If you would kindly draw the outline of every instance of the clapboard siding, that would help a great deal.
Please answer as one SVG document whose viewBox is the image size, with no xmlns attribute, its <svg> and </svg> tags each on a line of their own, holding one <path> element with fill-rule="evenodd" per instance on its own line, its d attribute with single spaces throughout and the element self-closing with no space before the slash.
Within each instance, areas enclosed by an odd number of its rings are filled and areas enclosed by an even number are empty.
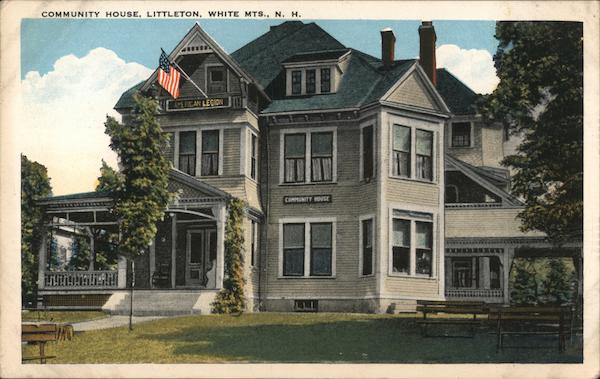
<svg viewBox="0 0 600 379">
<path fill-rule="evenodd" d="M 435 297 L 439 295 L 438 290 L 438 281 L 430 279 L 410 278 L 387 277 L 384 282 L 386 293 L 390 296 L 423 297 Z"/>
<path fill-rule="evenodd" d="M 181 127 L 193 127 L 206 125 L 209 126 L 235 126 L 235 124 L 249 124 L 256 128 L 258 124 L 257 118 L 251 112 L 241 109 L 222 108 L 224 109 L 213 109 L 193 111 L 177 112 L 171 112 L 157 116 L 161 127 L 166 131 L 170 131 L 170 129 Z"/>
<path fill-rule="evenodd" d="M 485 144 L 485 149 L 491 148 L 490 143 L 486 143 L 482 141 L 482 133 L 483 123 L 479 122 L 473 122 L 472 127 L 474 128 L 472 133 L 473 141 L 471 141 L 471 147 L 452 147 L 451 139 L 452 135 L 449 127 L 446 139 L 446 145 L 448 154 L 458 159 L 475 166 L 479 166 L 484 165 L 482 148 L 482 144 Z M 500 149 L 500 153 L 502 153 L 502 138 L 501 140 L 492 142 L 498 144 L 497 149 Z M 459 123 L 463 121 L 455 121 Z"/>
<path fill-rule="evenodd" d="M 243 200 L 246 200 L 246 194 L 244 186 L 244 178 L 238 174 L 239 175 L 234 176 L 222 177 L 202 177 L 200 180 L 204 182 L 220 189 L 230 194 Z"/>
<path fill-rule="evenodd" d="M 437 109 L 435 102 L 431 96 L 427 92 L 424 85 L 414 72 L 394 91 L 390 95 L 386 100 L 404 104 L 406 104 L 429 109 Z"/>
<path fill-rule="evenodd" d="M 245 184 L 246 200 L 250 206 L 259 210 L 263 210 L 259 199 L 258 185 L 257 182 L 247 177 L 245 179 Z"/>
<path fill-rule="evenodd" d="M 544 234 L 537 232 L 521 232 L 519 229 L 521 222 L 517 218 L 517 214 L 523 209 L 517 208 L 509 208 L 501 209 L 485 208 L 483 209 L 446 209 L 446 221 L 445 230 L 446 238 L 467 237 L 527 237 L 544 236 Z"/>
<path fill-rule="evenodd" d="M 386 201 L 394 203 L 402 203 L 418 205 L 433 206 L 439 206 L 439 189 L 438 185 L 434 184 L 400 179 L 390 178 L 386 186 Z"/>
<path fill-rule="evenodd" d="M 223 131 L 223 175 L 228 176 L 239 175 L 240 169 L 240 129 L 232 129 L 228 128 Z"/>
<path fill-rule="evenodd" d="M 212 54 L 198 54 L 185 56 L 180 64 L 186 71 L 186 72 L 192 79 L 197 86 L 210 96 L 211 95 L 207 90 L 207 80 L 206 73 L 207 66 L 222 65 L 226 68 L 229 83 L 228 84 L 229 90 L 226 95 L 231 95 L 240 94 L 240 83 L 239 79 L 233 71 L 226 66 L 224 62 L 219 59 L 215 54 L 211 53 Z M 182 98 L 189 97 L 202 97 L 202 94 L 187 80 L 183 80 L 183 83 L 180 88 L 180 95 Z M 191 61 L 196 68 L 186 69 L 186 65 Z"/>
<path fill-rule="evenodd" d="M 497 167 L 502 167 L 500 163 L 504 156 L 503 147 L 503 131 L 501 127 L 483 126 L 481 127 L 482 139 L 482 144 L 486 147 L 482 149 L 482 163 L 484 166 Z"/>
</svg>

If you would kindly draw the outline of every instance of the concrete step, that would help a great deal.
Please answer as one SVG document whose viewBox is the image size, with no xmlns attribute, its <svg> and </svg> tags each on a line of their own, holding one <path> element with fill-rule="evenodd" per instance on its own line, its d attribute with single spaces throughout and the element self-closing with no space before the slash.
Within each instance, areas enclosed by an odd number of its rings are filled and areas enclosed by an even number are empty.
<svg viewBox="0 0 600 379">
<path fill-rule="evenodd" d="M 140 290 L 134 291 L 133 298 L 133 314 L 139 316 L 168 316 L 200 313 L 205 314 L 210 313 L 211 305 L 218 291 L 216 290 L 169 290 Z M 129 291 L 121 291 L 113 294 L 102 308 L 104 311 L 114 315 L 129 315 L 131 300 Z"/>
</svg>

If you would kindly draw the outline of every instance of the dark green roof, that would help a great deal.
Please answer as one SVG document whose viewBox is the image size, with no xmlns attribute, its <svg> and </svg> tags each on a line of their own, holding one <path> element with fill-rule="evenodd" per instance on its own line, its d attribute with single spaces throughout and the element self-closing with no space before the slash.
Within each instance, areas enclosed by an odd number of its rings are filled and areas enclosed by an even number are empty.
<svg viewBox="0 0 600 379">
<path fill-rule="evenodd" d="M 114 107 L 116 109 L 128 108 L 132 108 L 135 104 L 134 103 L 133 96 L 142 86 L 145 81 L 140 82 L 123 93 L 119 99 Z"/>
<path fill-rule="evenodd" d="M 282 63 L 309 62 L 319 61 L 326 60 L 333 60 L 338 59 L 348 52 L 350 49 L 340 49 L 336 50 L 330 50 L 314 52 L 302 53 L 296 54 L 282 61 Z"/>
<path fill-rule="evenodd" d="M 444 68 L 440 69 L 437 69 L 437 81 L 436 88 L 439 93 L 450 110 L 455 115 L 472 115 L 476 113 L 475 106 L 476 101 L 480 95 L 477 94 L 457 78 Z"/>
</svg>

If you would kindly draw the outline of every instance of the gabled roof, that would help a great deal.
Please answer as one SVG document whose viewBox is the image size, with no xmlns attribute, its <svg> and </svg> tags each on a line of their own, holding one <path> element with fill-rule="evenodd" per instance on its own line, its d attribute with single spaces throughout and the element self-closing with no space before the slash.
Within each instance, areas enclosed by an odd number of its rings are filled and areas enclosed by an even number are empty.
<svg viewBox="0 0 600 379">
<path fill-rule="evenodd" d="M 347 49 L 338 49 L 336 50 L 328 50 L 315 52 L 301 53 L 296 54 L 282 61 L 282 63 L 289 63 L 310 62 L 332 60 L 337 60 L 341 57 L 346 54 L 351 50 Z"/>
<path fill-rule="evenodd" d="M 478 168 L 447 154 L 445 156 L 445 169 L 455 169 L 461 172 L 466 176 L 487 190 L 500 197 L 502 201 L 502 206 L 523 206 L 523 203 L 518 199 L 502 189 L 495 185 L 479 172 Z"/>
<path fill-rule="evenodd" d="M 224 191 L 198 179 L 175 168 L 171 168 L 169 175 L 170 180 L 182 183 L 208 196 L 205 197 L 210 197 L 222 199 L 226 199 L 231 198 L 231 195 Z"/>
<path fill-rule="evenodd" d="M 475 102 L 480 96 L 461 81 L 444 68 L 442 68 L 437 70 L 437 79 L 436 88 L 438 92 L 443 98 L 453 115 L 476 115 Z"/>
</svg>

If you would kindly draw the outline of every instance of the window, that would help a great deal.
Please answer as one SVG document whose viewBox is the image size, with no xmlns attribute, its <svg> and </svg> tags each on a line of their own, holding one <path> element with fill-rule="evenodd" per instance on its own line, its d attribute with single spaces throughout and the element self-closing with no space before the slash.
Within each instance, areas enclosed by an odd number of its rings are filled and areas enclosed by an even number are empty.
<svg viewBox="0 0 600 379">
<path fill-rule="evenodd" d="M 397 274 L 416 276 L 433 276 L 434 247 L 433 234 L 433 215 L 429 213 L 399 210 L 394 209 L 392 214 L 391 223 L 391 255 L 389 258 L 390 271 L 388 272 L 392 275 Z"/>
<path fill-rule="evenodd" d="M 362 129 L 362 179 L 368 182 L 373 178 L 373 168 L 374 162 L 373 157 L 374 153 L 373 132 L 373 126 L 368 126 L 363 128 Z"/>
<path fill-rule="evenodd" d="M 213 176 L 218 175 L 219 169 L 219 138 L 220 130 L 210 130 L 202 132 L 202 157 L 201 176 Z"/>
<path fill-rule="evenodd" d="M 324 133 L 311 133 L 311 180 L 314 182 L 332 181 L 333 148 L 333 132 L 326 132 Z"/>
<path fill-rule="evenodd" d="M 305 226 L 302 222 L 298 224 L 283 224 L 283 276 L 303 276 L 304 274 L 305 233 Z"/>
<path fill-rule="evenodd" d="M 333 128 L 308 128 L 304 129 L 283 130 L 281 134 L 280 167 L 280 183 L 290 184 L 309 183 L 328 183 L 336 181 L 336 130 Z"/>
<path fill-rule="evenodd" d="M 291 76 L 292 74 L 292 93 L 293 95 L 297 95 L 301 94 L 301 93 L 302 71 L 296 70 L 298 71 L 292 71 Z"/>
<path fill-rule="evenodd" d="M 311 235 L 310 276 L 331 276 L 332 272 L 332 223 L 310 223 Z"/>
<path fill-rule="evenodd" d="M 250 175 L 252 179 L 256 179 L 257 177 L 257 157 L 258 151 L 257 140 L 257 136 L 253 134 L 251 136 L 251 160 Z"/>
<path fill-rule="evenodd" d="M 316 70 L 312 69 L 310 70 L 306 70 L 306 93 L 309 94 L 314 94 L 316 91 Z"/>
<path fill-rule="evenodd" d="M 452 286 L 455 288 L 472 288 L 473 266 L 472 258 L 453 258 L 452 261 L 452 270 L 453 274 L 452 279 Z"/>
<path fill-rule="evenodd" d="M 431 276 L 432 274 L 432 223 L 428 222 L 415 222 L 416 230 L 416 273 Z"/>
<path fill-rule="evenodd" d="M 373 219 L 366 219 L 361 221 L 361 235 L 362 239 L 361 244 L 362 264 L 361 275 L 373 275 Z"/>
<path fill-rule="evenodd" d="M 257 221 L 252 220 L 251 223 L 251 266 L 254 266 L 256 261 L 258 239 L 258 226 L 256 222 Z"/>
<path fill-rule="evenodd" d="M 393 272 L 408 274 L 410 273 L 410 220 L 394 219 L 393 222 L 393 227 L 392 268 Z"/>
<path fill-rule="evenodd" d="M 422 130 L 416 129 L 416 175 L 417 179 L 432 180 L 433 176 L 432 164 L 433 162 L 433 132 Z"/>
<path fill-rule="evenodd" d="M 451 139 L 452 143 L 452 147 L 471 147 L 471 122 L 462 122 L 460 123 L 452 123 L 452 129 L 451 127 L 452 135 Z"/>
<path fill-rule="evenodd" d="M 398 125 L 394 125 L 393 130 L 393 173 L 395 176 L 410 177 L 410 173 L 411 137 L 411 129 L 408 127 Z"/>
<path fill-rule="evenodd" d="M 306 134 L 286 134 L 285 137 L 284 156 L 285 160 L 284 165 L 284 183 L 296 183 L 305 181 L 305 164 Z"/>
<path fill-rule="evenodd" d="M 188 131 L 186 132 L 180 132 L 179 137 L 179 169 L 189 175 L 195 176 L 196 172 L 196 131 Z"/>
<path fill-rule="evenodd" d="M 501 289 L 501 263 L 499 257 L 495 256 L 489 257 L 490 280 L 490 289 Z"/>
<path fill-rule="evenodd" d="M 284 223 L 280 224 L 283 241 L 281 256 L 282 260 L 281 273 L 284 276 L 319 277 L 330 277 L 335 275 L 334 265 L 335 235 L 335 229 L 334 222 L 319 220 L 317 221 L 305 221 Z"/>
<path fill-rule="evenodd" d="M 207 67 L 208 81 L 208 93 L 223 93 L 227 91 L 226 80 L 226 73 L 224 67 Z"/>
<path fill-rule="evenodd" d="M 321 93 L 329 93 L 331 90 L 331 83 L 330 68 L 322 68 L 320 72 L 321 74 Z"/>
</svg>

